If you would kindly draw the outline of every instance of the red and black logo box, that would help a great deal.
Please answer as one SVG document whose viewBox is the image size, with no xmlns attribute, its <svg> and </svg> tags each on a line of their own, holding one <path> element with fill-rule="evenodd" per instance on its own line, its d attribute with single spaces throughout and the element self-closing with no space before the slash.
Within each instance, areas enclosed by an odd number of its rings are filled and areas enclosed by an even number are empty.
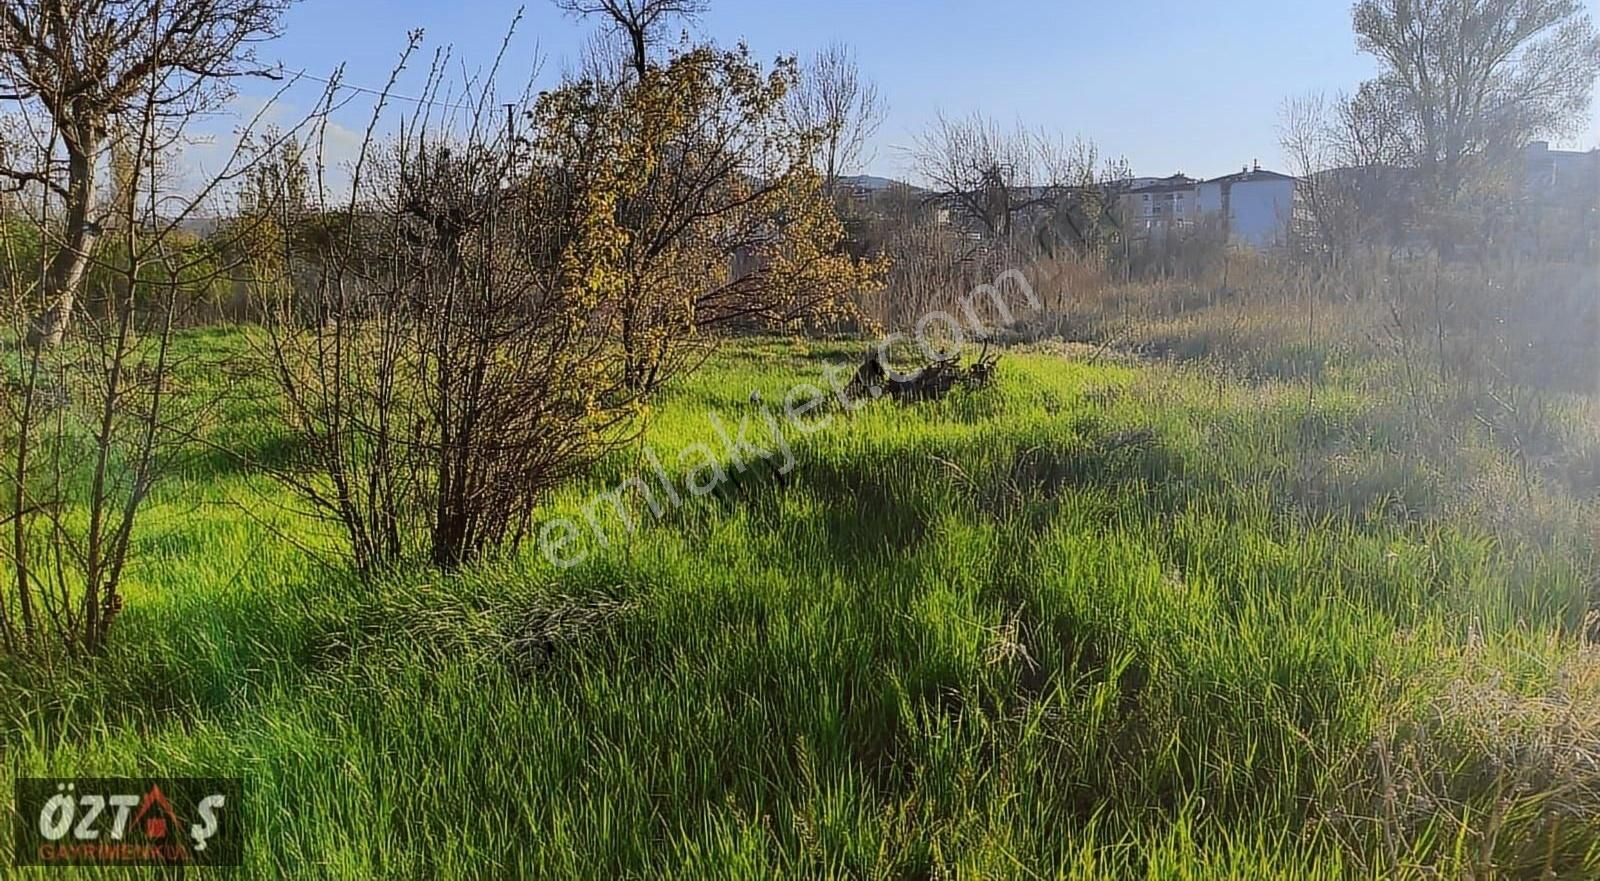
<svg viewBox="0 0 1600 881">
<path fill-rule="evenodd" d="M 14 866 L 194 865 L 199 866 L 239 866 L 244 836 L 241 780 L 233 778 L 20 778 L 16 782 L 13 821 Z"/>
</svg>

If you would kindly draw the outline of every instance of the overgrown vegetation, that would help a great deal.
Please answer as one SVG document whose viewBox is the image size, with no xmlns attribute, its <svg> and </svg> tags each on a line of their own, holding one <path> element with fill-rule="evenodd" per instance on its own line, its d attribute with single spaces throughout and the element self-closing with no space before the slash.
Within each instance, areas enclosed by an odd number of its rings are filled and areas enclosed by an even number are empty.
<svg viewBox="0 0 1600 881">
<path fill-rule="evenodd" d="M 718 332 L 733 327 L 813 327 L 854 316 L 856 299 L 875 290 L 882 265 L 841 251 L 843 231 L 810 160 L 823 131 L 794 128 L 783 101 L 796 76 L 787 62 L 766 74 L 747 51 L 692 47 L 617 80 L 578 79 L 508 111 L 503 125 L 489 115 L 495 75 L 467 85 L 477 108 L 462 119 L 437 120 L 421 112 L 391 144 L 367 143 L 348 203 L 323 247 L 304 248 L 293 213 L 280 212 L 283 241 L 274 243 L 257 284 L 274 303 L 266 359 L 307 455 L 277 472 L 345 533 L 357 569 L 366 573 L 422 558 L 444 568 L 521 545 L 535 507 L 552 488 L 635 435 L 653 394 L 700 363 Z M 268 204 L 298 206 L 289 184 L 309 177 L 295 172 Z"/>
<path fill-rule="evenodd" d="M 398 572 L 374 595 L 321 564 L 333 549 L 276 482 L 227 458 L 202 457 L 156 493 L 138 535 L 121 637 L 91 677 L 9 671 L 4 695 L 7 773 L 243 773 L 258 797 L 247 876 L 712 875 L 998 875 L 1260 877 L 1583 877 L 1595 871 L 1594 650 L 1580 641 L 1593 586 L 1587 501 L 1538 477 L 1527 505 L 1518 462 L 1483 432 L 1467 436 L 1443 465 L 1411 455 L 1404 414 L 1345 381 L 1328 381 L 1312 407 L 1298 382 L 1248 384 L 1050 347 L 1006 356 L 995 388 L 908 409 L 885 400 L 795 442 L 799 464 L 788 483 L 750 476 L 594 552 L 585 567 L 558 571 L 534 553 L 445 576 Z M 646 440 L 663 455 L 706 438 L 708 410 L 735 415 L 752 387 L 768 399 L 858 355 L 858 346 L 775 341 L 734 345 L 669 394 Z M 215 441 L 268 456 L 290 437 L 259 403 L 271 383 L 258 378 L 210 422 Z M 621 452 L 553 499 L 547 514 L 577 510 L 641 466 Z M 185 337 L 186 353 L 242 353 L 251 345 L 232 333 Z M 410 822 L 392 794 L 426 803 L 448 840 Z"/>
<path fill-rule="evenodd" d="M 623 39 L 551 89 L 502 103 L 499 62 L 444 100 L 441 53 L 412 114 L 384 135 L 389 93 L 380 94 L 347 191 L 329 185 L 320 155 L 340 85 L 301 126 L 246 131 L 236 155 L 173 217 L 156 173 L 185 121 L 181 96 L 215 98 L 282 3 L 127 3 L 84 9 L 132 28 L 110 46 L 168 75 L 196 64 L 135 37 L 206 30 L 181 17 L 217 14 L 196 79 L 88 92 L 95 106 L 44 109 L 101 147 L 51 144 L 0 203 L 5 324 L 0 611 L 0 791 L 31 775 L 223 775 L 248 780 L 246 877 L 877 877 L 1552 879 L 1600 877 L 1600 331 L 1594 240 L 1505 234 L 1508 152 L 1586 103 L 1594 27 L 1569 1 L 1357 4 L 1355 27 L 1386 70 L 1349 100 L 1299 106 L 1284 133 L 1308 200 L 1283 248 L 1234 247 L 1224 222 L 1136 236 L 1117 206 L 1130 171 L 1094 146 L 975 117 L 941 117 L 917 149 L 930 189 L 853 193 L 846 176 L 882 108 L 845 47 L 764 67 L 745 49 L 662 40 L 701 0 L 561 0 Z M 11 79 L 54 89 L 32 30 L 6 22 Z M 224 189 L 231 209 L 203 236 L 182 221 Z M 93 192 L 101 159 L 114 185 L 98 222 L 82 225 Z M 1384 172 L 1348 175 L 1353 148 L 1381 147 Z M 572 525 L 561 557 L 536 546 L 554 522 Z M 1476 40 L 1501 60 L 1451 55 Z M 879 328 L 904 335 L 864 355 Z M 1498 31 L 1477 7 L 1507 7 Z"/>
</svg>

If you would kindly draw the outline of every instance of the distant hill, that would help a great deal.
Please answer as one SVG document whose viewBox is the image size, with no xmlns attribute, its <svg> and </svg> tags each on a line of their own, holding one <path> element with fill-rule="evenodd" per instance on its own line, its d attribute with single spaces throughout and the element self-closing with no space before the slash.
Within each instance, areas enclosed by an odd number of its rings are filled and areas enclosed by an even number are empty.
<svg viewBox="0 0 1600 881">
<path fill-rule="evenodd" d="M 870 175 L 854 175 L 852 176 L 842 176 L 838 179 L 840 183 L 853 187 L 857 187 L 871 191 L 883 190 L 895 185 L 909 186 L 903 182 L 888 178 Z"/>
<path fill-rule="evenodd" d="M 192 215 L 185 218 L 178 223 L 178 228 L 201 238 L 205 238 L 215 234 L 225 220 L 223 218 L 211 216 Z"/>
</svg>

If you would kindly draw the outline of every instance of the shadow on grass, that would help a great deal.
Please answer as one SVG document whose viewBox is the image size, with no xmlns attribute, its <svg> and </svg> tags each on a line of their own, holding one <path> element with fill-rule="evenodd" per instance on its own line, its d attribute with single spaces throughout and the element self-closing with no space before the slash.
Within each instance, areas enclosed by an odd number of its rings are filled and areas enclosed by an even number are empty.
<svg viewBox="0 0 1600 881">
<path fill-rule="evenodd" d="M 1156 492 L 1183 479 L 1184 463 L 1147 428 L 1105 431 L 1093 425 L 1089 437 L 1030 445 L 1015 437 L 979 438 L 938 446 L 915 444 L 886 448 L 845 461 L 797 448 L 797 466 L 786 475 L 762 462 L 742 474 L 729 469 L 729 480 L 713 494 L 714 503 L 722 512 L 742 511 L 771 533 L 789 527 L 792 511 L 782 504 L 785 494 L 800 493 L 815 501 L 824 538 L 832 559 L 855 561 L 907 556 L 928 539 L 941 513 L 968 511 L 1001 523 L 1022 516 L 1037 529 L 1044 529 L 1062 496 L 1091 489 L 1142 504 L 1153 494 L 1178 504 L 1179 492 Z M 699 516 L 690 510 L 670 513 L 663 522 L 670 528 L 682 528 L 684 520 Z"/>
<path fill-rule="evenodd" d="M 275 472 L 292 467 L 303 458 L 306 448 L 304 440 L 286 432 L 267 433 L 244 440 L 230 439 L 228 443 L 211 445 L 188 460 L 186 470 L 191 477 L 202 479 Z"/>
<path fill-rule="evenodd" d="M 797 464 L 787 475 L 765 462 L 759 462 L 742 474 L 730 468 L 727 479 L 706 501 L 723 513 L 744 510 L 764 531 L 777 532 L 787 527 L 790 514 L 781 503 L 786 493 L 805 493 L 820 503 L 819 517 L 831 558 L 841 560 L 857 560 L 906 554 L 923 541 L 930 532 L 932 516 L 915 490 L 917 470 L 930 474 L 932 462 L 914 465 L 880 460 L 841 462 L 810 455 L 797 449 Z M 671 512 L 662 521 L 669 528 L 684 528 L 684 521 L 700 516 L 691 505 L 685 510 Z"/>
<path fill-rule="evenodd" d="M 296 687 L 329 666 L 359 627 L 359 604 L 349 600 L 351 584 L 305 581 L 276 590 L 236 590 L 224 594 L 188 595 L 171 602 L 131 605 L 118 620 L 105 656 L 58 663 L 52 668 L 6 666 L 0 674 L 0 744 L 15 745 L 26 736 L 45 744 L 89 738 L 110 729 L 150 727 L 175 718 L 224 717 L 273 690 Z"/>
</svg>

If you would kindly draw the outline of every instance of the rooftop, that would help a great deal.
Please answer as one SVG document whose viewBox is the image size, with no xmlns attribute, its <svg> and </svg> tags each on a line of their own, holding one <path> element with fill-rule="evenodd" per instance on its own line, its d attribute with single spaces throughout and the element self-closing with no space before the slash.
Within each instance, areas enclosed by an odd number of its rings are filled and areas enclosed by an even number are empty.
<svg viewBox="0 0 1600 881">
<path fill-rule="evenodd" d="M 1231 183 L 1282 180 L 1289 181 L 1296 179 L 1289 175 L 1260 168 L 1259 163 L 1252 167 L 1248 166 L 1244 168 L 1240 172 L 1211 179 L 1205 183 Z"/>
</svg>

